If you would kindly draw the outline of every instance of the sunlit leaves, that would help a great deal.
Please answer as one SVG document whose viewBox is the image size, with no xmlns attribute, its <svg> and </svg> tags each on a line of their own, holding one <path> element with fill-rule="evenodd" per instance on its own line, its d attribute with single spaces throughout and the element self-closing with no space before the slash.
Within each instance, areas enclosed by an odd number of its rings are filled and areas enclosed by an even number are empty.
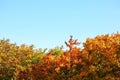
<svg viewBox="0 0 120 80">
<path fill-rule="evenodd" d="M 84 46 L 82 49 L 77 47 L 80 43 L 79 44 L 78 40 L 74 40 L 72 36 L 70 38 L 68 42 L 65 42 L 66 46 L 70 49 L 68 50 L 63 50 L 63 47 L 56 47 L 48 51 L 40 49 L 34 49 L 33 46 L 34 45 L 28 46 L 24 44 L 18 46 L 15 44 L 11 44 L 8 39 L 6 40 L 4 39 L 0 40 L 0 80 L 13 80 L 11 79 L 18 80 L 65 80 L 112 80 L 119 80 L 120 78 L 120 34 L 118 33 L 116 34 L 109 35 L 109 34 L 99 36 L 99 35 L 94 38 L 87 38 L 85 43 L 84 41 L 83 46 Z"/>
</svg>

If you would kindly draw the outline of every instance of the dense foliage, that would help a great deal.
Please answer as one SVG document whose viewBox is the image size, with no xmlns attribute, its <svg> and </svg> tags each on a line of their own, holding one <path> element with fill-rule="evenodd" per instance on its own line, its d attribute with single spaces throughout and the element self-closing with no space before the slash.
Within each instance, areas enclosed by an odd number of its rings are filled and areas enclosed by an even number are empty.
<svg viewBox="0 0 120 80">
<path fill-rule="evenodd" d="M 20 46 L 15 45 L 17 44 L 11 44 L 7 38 L 7 40 L 5 39 L 0 40 L 0 80 L 120 80 L 120 35 L 118 32 L 117 34 L 113 34 L 111 35 L 107 34 L 105 35 L 97 36 L 94 38 L 88 38 L 87 37 L 86 42 L 83 43 L 83 48 L 80 48 L 76 46 L 80 44 L 78 41 L 79 40 L 73 40 L 73 37 L 71 36 L 68 42 L 65 42 L 66 46 L 69 47 L 69 50 L 64 51 L 62 47 L 57 47 L 52 49 L 47 52 L 45 51 L 47 50 L 38 49 L 34 49 L 32 45 L 30 46 L 23 44 Z"/>
</svg>

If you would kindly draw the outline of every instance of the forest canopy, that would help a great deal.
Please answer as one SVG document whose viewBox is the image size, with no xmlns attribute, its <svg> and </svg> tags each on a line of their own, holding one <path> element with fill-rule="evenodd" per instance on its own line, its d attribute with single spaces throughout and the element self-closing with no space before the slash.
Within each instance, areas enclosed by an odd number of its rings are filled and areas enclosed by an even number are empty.
<svg viewBox="0 0 120 80">
<path fill-rule="evenodd" d="M 120 34 L 118 33 L 114 34 L 98 35 L 94 38 L 87 38 L 85 42 L 84 43 L 80 43 L 77 39 L 73 39 L 73 36 L 70 36 L 70 38 L 67 42 L 65 41 L 66 46 L 70 49 L 68 50 L 63 50 L 63 47 L 56 47 L 52 49 L 51 49 L 47 52 L 46 53 L 46 49 L 34 49 L 33 45 L 28 46 L 28 45 L 23 44 L 19 46 L 14 43 L 10 43 L 9 39 L 1 39 L 0 42 L 0 80 L 47 80 L 109 80 L 107 79 L 114 80 L 120 80 Z M 83 48 L 78 48 L 79 44 L 83 44 Z"/>
</svg>

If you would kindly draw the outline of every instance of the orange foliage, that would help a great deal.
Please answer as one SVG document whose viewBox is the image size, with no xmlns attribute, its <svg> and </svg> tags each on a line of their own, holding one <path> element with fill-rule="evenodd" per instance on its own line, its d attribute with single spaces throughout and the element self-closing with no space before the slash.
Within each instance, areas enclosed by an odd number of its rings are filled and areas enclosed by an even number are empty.
<svg viewBox="0 0 120 80">
<path fill-rule="evenodd" d="M 111 35 L 107 34 L 105 35 L 97 36 L 94 38 L 87 38 L 86 42 L 84 43 L 83 44 L 84 48 L 83 49 L 76 47 L 76 46 L 80 44 L 78 41 L 79 40 L 73 40 L 73 36 L 70 36 L 70 38 L 68 42 L 65 42 L 66 46 L 69 47 L 69 50 L 64 51 L 59 50 L 53 51 L 55 50 L 50 50 L 48 53 L 48 54 L 41 55 L 42 51 L 37 52 L 33 50 L 32 46 L 30 47 L 25 46 L 27 45 L 16 46 L 10 45 L 6 40 L 3 45 L 7 45 L 8 47 L 3 46 L 1 50 L 0 57 L 0 69 L 2 68 L 0 75 L 0 79 L 7 79 L 8 75 L 12 73 L 13 75 L 12 77 L 18 80 L 22 80 L 22 79 L 26 80 L 30 79 L 28 80 L 109 80 L 120 80 L 120 35 L 118 32 L 117 34 L 113 34 Z M 6 64 L 6 66 L 2 66 L 5 64 Z M 58 53 L 59 54 L 61 55 L 58 56 Z M 57 55 L 56 56 L 56 52 L 57 52 Z M 7 60 L 5 59 L 8 58 Z M 62 55 L 61 53 L 62 51 Z M 12 70 L 13 68 L 13 72 Z"/>
</svg>

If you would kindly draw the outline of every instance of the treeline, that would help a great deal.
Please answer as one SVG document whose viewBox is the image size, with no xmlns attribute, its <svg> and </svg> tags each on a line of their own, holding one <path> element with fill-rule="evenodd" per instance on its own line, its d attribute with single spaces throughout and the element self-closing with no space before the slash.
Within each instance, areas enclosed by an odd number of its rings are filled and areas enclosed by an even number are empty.
<svg viewBox="0 0 120 80">
<path fill-rule="evenodd" d="M 34 49 L 33 45 L 29 46 L 23 44 L 19 46 L 18 46 L 15 44 L 11 44 L 8 39 L 4 39 L 0 40 L 0 80 L 120 80 L 120 34 L 118 33 L 114 34 L 110 34 L 112 35 L 107 34 L 105 35 L 97 36 L 94 38 L 88 38 L 87 37 L 86 42 L 82 43 L 83 44 L 83 48 L 76 47 L 81 43 L 77 41 L 79 40 L 74 40 L 72 36 L 70 38 L 68 42 L 65 42 L 66 46 L 70 49 L 68 50 L 63 50 L 63 48 L 61 47 L 57 47 L 52 49 L 47 52 L 45 51 L 47 50 L 38 49 Z"/>
</svg>

